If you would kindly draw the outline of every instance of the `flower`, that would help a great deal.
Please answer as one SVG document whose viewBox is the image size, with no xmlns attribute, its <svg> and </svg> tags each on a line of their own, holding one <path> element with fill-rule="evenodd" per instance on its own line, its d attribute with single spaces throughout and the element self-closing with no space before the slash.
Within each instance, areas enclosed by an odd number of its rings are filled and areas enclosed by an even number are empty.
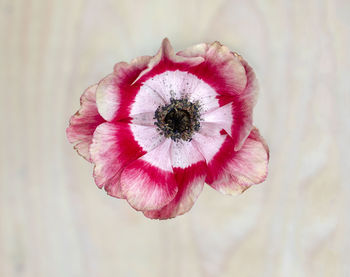
<svg viewBox="0 0 350 277">
<path fill-rule="evenodd" d="M 236 194 L 244 191 L 251 186 L 262 182 L 266 179 L 269 156 L 268 147 L 252 123 L 252 111 L 257 95 L 257 84 L 254 72 L 243 58 L 218 42 L 210 44 L 202 43 L 175 54 L 168 39 L 164 39 L 160 49 L 155 56 L 144 56 L 136 58 L 129 63 L 121 62 L 116 64 L 113 72 L 98 83 L 88 88 L 81 97 L 81 109 L 71 118 L 67 133 L 67 137 L 81 156 L 94 164 L 94 178 L 98 188 L 104 188 L 109 195 L 127 200 L 133 208 L 144 213 L 146 217 L 157 219 L 167 219 L 183 214 L 190 210 L 206 183 L 215 189 L 225 194 Z"/>
</svg>

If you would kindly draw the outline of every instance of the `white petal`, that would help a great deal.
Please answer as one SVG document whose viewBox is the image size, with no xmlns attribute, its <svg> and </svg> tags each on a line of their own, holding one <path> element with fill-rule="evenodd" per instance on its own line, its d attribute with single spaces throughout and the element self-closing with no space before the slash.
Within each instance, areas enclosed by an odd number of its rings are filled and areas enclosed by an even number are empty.
<svg viewBox="0 0 350 277">
<path fill-rule="evenodd" d="M 191 141 L 181 141 L 175 142 L 173 141 L 170 151 L 172 163 L 173 167 L 186 168 L 200 161 L 204 161 L 204 157 L 203 156 L 193 144 Z"/>
<path fill-rule="evenodd" d="M 144 85 L 140 87 L 139 91 L 136 96 L 134 102 L 131 107 L 131 109 L 130 116 L 143 113 L 152 112 L 154 113 L 158 107 L 158 106 L 166 104 L 165 103 L 165 102 L 161 95 L 159 94 L 147 85 Z"/>
<path fill-rule="evenodd" d="M 166 138 L 158 133 L 160 132 L 157 131 L 155 126 L 145 126 L 133 124 L 130 124 L 130 127 L 135 140 L 141 146 L 144 151 L 148 152 L 152 150 L 162 143 L 165 139 Z"/>
<path fill-rule="evenodd" d="M 215 90 L 202 80 L 190 73 L 182 71 L 177 70 L 175 71 L 167 71 L 163 73 L 157 75 L 151 78 L 145 82 L 141 88 L 146 87 L 152 90 L 157 94 L 168 104 L 170 103 L 170 98 L 179 99 L 183 97 L 188 97 L 190 101 L 194 102 L 198 101 L 201 107 L 201 111 L 204 113 L 219 107 L 219 104 L 217 98 L 217 94 Z"/>
<path fill-rule="evenodd" d="M 182 74 L 177 74 L 176 75 L 174 71 L 167 71 L 165 72 L 157 75 L 151 78 L 144 83 L 144 87 L 145 86 L 152 88 L 152 90 L 156 91 L 164 100 L 168 105 L 170 102 L 170 98 L 174 98 L 177 99 L 181 98 L 181 92 L 180 90 L 183 77 Z M 175 72 L 179 72 L 181 71 L 177 71 Z"/>
<path fill-rule="evenodd" d="M 200 131 L 194 134 L 193 138 L 192 138 L 194 143 L 201 153 L 205 158 L 206 162 L 209 163 L 215 155 L 220 149 L 221 145 L 224 143 L 225 139 L 226 136 L 220 134 L 221 127 L 213 123 L 201 123 L 201 127 Z"/>
<path fill-rule="evenodd" d="M 154 126 L 155 121 L 157 121 L 154 118 L 154 112 L 145 112 L 147 113 L 142 113 L 134 115 L 132 115 L 132 122 L 133 124 L 149 126 Z"/>
<path fill-rule="evenodd" d="M 170 151 L 171 139 L 166 139 L 157 147 L 145 155 L 140 158 L 141 159 L 147 162 L 153 166 L 165 171 L 172 172 L 172 168 L 170 158 Z"/>
<path fill-rule="evenodd" d="M 232 105 L 233 104 L 229 103 L 219 108 L 213 110 L 202 115 L 202 120 L 205 122 L 209 122 L 214 123 L 217 125 L 221 126 L 221 128 L 225 130 L 230 136 L 231 134 L 233 120 L 232 113 Z"/>
</svg>

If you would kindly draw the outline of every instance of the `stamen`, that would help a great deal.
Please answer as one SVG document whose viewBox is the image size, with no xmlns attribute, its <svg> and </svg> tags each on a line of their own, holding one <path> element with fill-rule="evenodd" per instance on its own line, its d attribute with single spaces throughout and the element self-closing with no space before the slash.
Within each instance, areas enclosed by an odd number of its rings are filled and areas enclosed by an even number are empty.
<svg viewBox="0 0 350 277">
<path fill-rule="evenodd" d="M 178 99 L 170 98 L 170 104 L 162 106 L 159 106 L 155 112 L 154 118 L 157 120 L 154 124 L 159 128 L 157 128 L 162 135 L 175 141 L 181 140 L 190 141 L 194 133 L 198 131 L 200 127 L 200 107 L 198 102 L 192 103 L 186 98 Z"/>
</svg>

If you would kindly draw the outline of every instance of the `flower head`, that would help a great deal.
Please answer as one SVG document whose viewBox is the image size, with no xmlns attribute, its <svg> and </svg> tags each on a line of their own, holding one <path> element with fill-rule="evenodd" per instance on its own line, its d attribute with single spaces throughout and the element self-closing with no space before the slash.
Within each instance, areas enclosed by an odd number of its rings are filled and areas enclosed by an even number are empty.
<svg viewBox="0 0 350 277">
<path fill-rule="evenodd" d="M 107 76 L 97 84 L 88 88 L 81 98 L 81 109 L 71 118 L 67 133 L 68 138 L 80 155 L 94 164 L 94 179 L 99 188 L 104 188 L 109 195 L 127 200 L 133 208 L 142 212 L 149 218 L 168 219 L 189 211 L 202 190 L 204 183 L 225 194 L 234 194 L 241 193 L 252 185 L 260 183 L 266 178 L 269 155 L 268 148 L 258 131 L 252 124 L 252 110 L 256 101 L 257 87 L 255 75 L 252 69 L 243 58 L 217 42 L 210 44 L 199 44 L 175 54 L 168 40 L 164 38 L 161 48 L 154 57 L 146 56 L 137 58 L 128 63 L 122 62 L 115 65 L 113 73 Z"/>
</svg>

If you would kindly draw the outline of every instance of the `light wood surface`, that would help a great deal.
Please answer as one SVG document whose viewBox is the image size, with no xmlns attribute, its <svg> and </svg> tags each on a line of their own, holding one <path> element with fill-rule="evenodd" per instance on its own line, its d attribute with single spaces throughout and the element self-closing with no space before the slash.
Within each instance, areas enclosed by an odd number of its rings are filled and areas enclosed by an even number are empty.
<svg viewBox="0 0 350 277">
<path fill-rule="evenodd" d="M 54 277 L 59 276 L 132 276 L 173 277 L 186 276 L 297 277 L 350 276 L 350 181 L 350 89 L 350 58 L 350 2 L 346 0 L 275 0 L 219 1 L 201 0 L 153 1 L 119 0 L 1 0 L 0 5 L 0 77 L 1 83 L 0 118 L 0 276 Z M 92 177 L 92 166 L 76 154 L 66 139 L 65 132 L 69 118 L 79 108 L 79 98 L 84 89 L 110 73 L 115 62 L 157 52 L 162 38 L 168 36 L 176 50 L 198 43 L 218 40 L 244 56 L 255 70 L 261 87 L 259 100 L 254 113 L 256 123 L 271 148 L 270 174 L 266 182 L 237 197 L 223 196 L 207 186 L 190 213 L 169 221 L 152 221 L 131 209 L 126 202 L 109 197 L 95 186 Z"/>
</svg>

